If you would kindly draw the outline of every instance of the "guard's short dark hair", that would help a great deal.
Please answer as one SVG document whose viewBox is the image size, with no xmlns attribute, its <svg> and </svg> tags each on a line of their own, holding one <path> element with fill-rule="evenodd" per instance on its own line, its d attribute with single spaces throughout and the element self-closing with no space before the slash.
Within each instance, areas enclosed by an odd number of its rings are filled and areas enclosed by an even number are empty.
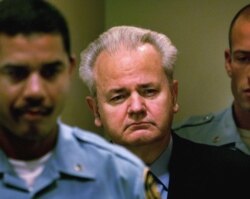
<svg viewBox="0 0 250 199">
<path fill-rule="evenodd" d="M 228 39 L 229 39 L 229 48 L 232 49 L 232 32 L 234 25 L 236 21 L 240 16 L 244 16 L 249 18 L 250 16 L 250 4 L 247 4 L 247 5 L 240 9 L 235 15 L 232 20 L 230 24 Z"/>
<path fill-rule="evenodd" d="M 44 0 L 0 0 L 0 32 L 12 36 L 14 36 L 18 34 L 22 34 L 27 35 L 35 33 L 45 33 L 58 34 L 62 36 L 63 42 L 64 47 L 67 54 L 70 55 L 70 36 L 68 26 L 66 21 L 64 17 L 60 11 L 48 2 Z"/>
</svg>

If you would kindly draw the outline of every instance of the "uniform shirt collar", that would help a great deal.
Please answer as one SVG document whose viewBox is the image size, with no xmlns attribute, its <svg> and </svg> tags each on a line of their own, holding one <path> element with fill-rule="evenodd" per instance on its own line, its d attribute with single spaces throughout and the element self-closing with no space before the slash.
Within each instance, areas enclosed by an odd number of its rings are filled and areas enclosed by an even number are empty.
<svg viewBox="0 0 250 199">
<path fill-rule="evenodd" d="M 247 154 L 250 155 L 250 151 L 247 147 L 246 145 L 242 140 L 239 134 L 239 130 L 237 126 L 236 125 L 233 114 L 233 106 L 229 107 L 231 108 L 226 109 L 225 113 L 224 111 L 225 116 L 223 118 L 224 122 L 223 120 L 224 127 L 225 129 L 223 130 L 225 136 L 221 139 L 228 143 L 234 143 L 234 146 L 231 148 L 234 149 L 234 147 Z"/>
</svg>

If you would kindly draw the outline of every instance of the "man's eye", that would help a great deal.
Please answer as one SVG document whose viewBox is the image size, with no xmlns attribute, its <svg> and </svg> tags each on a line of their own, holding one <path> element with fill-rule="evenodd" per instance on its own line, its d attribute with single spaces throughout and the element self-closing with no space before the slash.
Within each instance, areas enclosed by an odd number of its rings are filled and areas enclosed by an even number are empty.
<svg viewBox="0 0 250 199">
<path fill-rule="evenodd" d="M 250 57 L 248 56 L 237 56 L 239 57 L 235 57 L 235 59 L 238 63 L 243 64 L 250 64 Z"/>
<path fill-rule="evenodd" d="M 110 102 L 114 104 L 117 104 L 123 102 L 125 98 L 125 95 L 114 95 L 116 96 L 112 96 L 110 99 Z"/>
<path fill-rule="evenodd" d="M 3 69 L 2 72 L 5 75 L 10 79 L 13 81 L 17 82 L 22 80 L 29 76 L 29 70 L 25 68 L 21 67 L 7 67 Z"/>
<path fill-rule="evenodd" d="M 41 69 L 40 72 L 41 76 L 46 79 L 49 80 L 55 79 L 65 68 L 65 64 L 63 62 L 59 61 L 55 61 L 53 62 L 44 64 Z"/>
<path fill-rule="evenodd" d="M 59 72 L 60 72 L 59 67 L 47 67 L 41 70 L 41 76 L 46 79 L 52 79 L 56 77 Z"/>
<path fill-rule="evenodd" d="M 158 90 L 157 89 L 149 88 L 147 89 L 143 89 L 142 91 L 142 95 L 146 97 L 150 97 L 155 96 L 158 92 Z"/>
</svg>

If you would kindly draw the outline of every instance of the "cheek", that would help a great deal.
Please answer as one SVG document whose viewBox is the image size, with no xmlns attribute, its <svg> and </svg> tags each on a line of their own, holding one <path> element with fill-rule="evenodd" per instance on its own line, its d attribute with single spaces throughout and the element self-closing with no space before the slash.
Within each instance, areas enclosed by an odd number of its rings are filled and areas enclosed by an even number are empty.
<svg viewBox="0 0 250 199">
<path fill-rule="evenodd" d="M 61 92 L 68 92 L 70 88 L 71 84 L 69 83 L 71 83 L 71 79 L 69 75 L 67 74 L 66 74 L 60 78 L 57 82 L 56 85 L 58 86 L 58 90 L 61 90 Z"/>
<path fill-rule="evenodd" d="M 166 104 L 162 104 L 160 107 L 160 103 L 159 105 L 152 105 L 150 109 L 150 112 L 156 122 L 164 120 L 170 116 L 172 113 L 173 115 L 173 110 L 172 105 L 170 106 Z"/>
<path fill-rule="evenodd" d="M 6 95 L 7 94 L 3 93 L 5 92 L 0 89 L 0 94 L 1 92 L 0 96 L 1 94 L 0 99 L 0 111 L 1 109 L 0 115 L 1 113 L 2 112 L 7 108 L 9 107 L 9 104 L 11 100 L 11 97 Z"/>
<path fill-rule="evenodd" d="M 123 106 L 116 106 L 104 105 L 103 107 L 99 107 L 99 111 L 100 115 L 103 125 L 109 128 L 115 128 L 113 129 L 121 128 L 126 119 L 127 113 L 126 115 L 125 107 Z"/>
<path fill-rule="evenodd" d="M 6 108 L 8 107 L 6 106 L 15 106 L 21 102 L 22 104 L 22 87 L 20 86 L 6 86 L 5 88 L 1 89 L 0 90 L 1 95 L 0 98 L 1 104 L 5 104 Z"/>
<path fill-rule="evenodd" d="M 172 99 L 173 98 L 167 97 L 171 95 L 164 95 L 163 96 L 158 98 L 157 100 L 149 102 L 148 105 L 149 110 L 151 114 L 154 118 L 155 121 L 158 122 L 156 121 L 168 120 L 168 118 L 172 117 L 173 113 L 173 104 Z"/>
<path fill-rule="evenodd" d="M 240 70 L 236 70 L 238 71 L 234 71 L 234 73 L 232 75 L 232 81 L 233 85 L 237 87 L 238 86 L 242 84 L 243 84 L 247 83 L 248 79 L 248 77 L 246 71 Z"/>
<path fill-rule="evenodd" d="M 113 140 L 114 142 L 118 142 L 116 141 L 121 139 L 120 138 L 123 133 L 124 120 L 124 116 L 123 112 L 119 111 L 119 109 L 113 108 L 109 108 L 107 109 L 103 109 L 99 110 L 100 116 L 101 125 L 102 125 L 106 135 L 107 135 L 109 139 Z"/>
<path fill-rule="evenodd" d="M 66 77 L 64 80 L 55 82 L 52 82 L 47 88 L 50 96 L 54 96 L 52 97 L 58 99 L 62 98 L 66 98 L 67 96 L 69 97 L 71 96 L 68 96 L 70 89 L 70 82 L 68 78 Z"/>
</svg>

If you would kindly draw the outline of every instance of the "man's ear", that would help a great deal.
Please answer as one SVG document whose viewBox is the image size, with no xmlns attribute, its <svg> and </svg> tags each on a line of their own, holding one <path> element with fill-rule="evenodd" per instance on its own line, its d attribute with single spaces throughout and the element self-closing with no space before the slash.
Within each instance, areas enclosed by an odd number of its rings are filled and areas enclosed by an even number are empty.
<svg viewBox="0 0 250 199">
<path fill-rule="evenodd" d="M 69 73 L 71 76 L 72 77 L 76 67 L 76 56 L 75 55 L 71 55 L 69 58 Z"/>
<path fill-rule="evenodd" d="M 99 112 L 98 107 L 98 105 L 96 99 L 90 96 L 87 96 L 86 99 L 88 106 L 93 114 L 94 116 L 94 122 L 97 127 L 101 127 L 102 126 L 102 122 L 101 121 Z"/>
<path fill-rule="evenodd" d="M 232 58 L 230 49 L 226 49 L 224 53 L 225 64 L 225 68 L 229 77 L 233 76 L 232 75 Z"/>
<path fill-rule="evenodd" d="M 173 80 L 172 87 L 173 104 L 173 109 L 174 113 L 177 113 L 179 109 L 179 104 L 177 103 L 178 91 L 178 82 L 177 80 Z"/>
</svg>

